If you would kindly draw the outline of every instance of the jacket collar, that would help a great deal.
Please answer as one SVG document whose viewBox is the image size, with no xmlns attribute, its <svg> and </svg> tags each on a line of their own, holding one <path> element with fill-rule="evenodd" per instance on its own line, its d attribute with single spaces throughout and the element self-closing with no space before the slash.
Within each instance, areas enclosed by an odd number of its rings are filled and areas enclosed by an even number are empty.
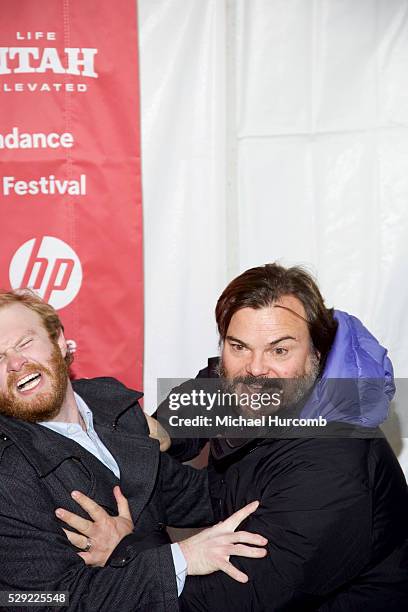
<svg viewBox="0 0 408 612">
<path fill-rule="evenodd" d="M 357 318 L 345 312 L 335 310 L 334 315 L 338 325 L 334 341 L 326 361 L 324 370 L 302 412 L 302 418 L 316 418 L 321 416 L 330 421 L 341 422 L 371 428 L 378 427 L 388 416 L 389 405 L 395 393 L 395 388 L 392 364 L 385 349 Z"/>
<path fill-rule="evenodd" d="M 10 417 L 0 415 L 0 431 L 14 443 L 40 476 L 46 476 L 65 460 L 73 456 L 80 456 L 85 450 L 73 441 L 36 423 L 31 423 Z M 98 430 L 98 425 L 112 428 L 112 431 L 116 427 L 122 415 L 135 405 L 144 394 L 128 389 L 116 381 L 114 387 L 112 383 L 113 379 L 107 378 L 98 378 L 96 379 L 84 379 L 73 382 L 74 390 L 82 397 L 92 410 L 95 424 L 95 429 Z"/>
<path fill-rule="evenodd" d="M 80 395 L 92 410 L 94 418 L 96 424 L 107 426 L 116 427 L 121 417 L 127 410 L 133 406 L 143 397 L 143 393 L 129 389 L 115 379 L 107 377 L 100 377 L 91 379 L 81 379 L 73 381 L 73 385 L 74 391 Z"/>
</svg>

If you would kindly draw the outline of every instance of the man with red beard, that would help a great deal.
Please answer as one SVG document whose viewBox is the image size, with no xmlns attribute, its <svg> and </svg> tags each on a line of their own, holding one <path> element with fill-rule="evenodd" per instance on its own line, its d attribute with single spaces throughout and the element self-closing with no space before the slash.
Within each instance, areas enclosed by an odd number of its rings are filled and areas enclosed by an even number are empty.
<svg viewBox="0 0 408 612">
<path fill-rule="evenodd" d="M 234 533 L 237 525 L 256 509 L 257 502 L 250 504 L 224 522 L 178 544 L 171 544 L 163 525 L 186 526 L 211 524 L 213 516 L 205 473 L 179 464 L 160 452 L 158 442 L 150 439 L 146 420 L 137 403 L 142 394 L 128 389 L 114 379 L 104 378 L 71 382 L 67 373 L 71 360 L 61 323 L 55 310 L 30 291 L 0 293 L 0 606 L 31 601 L 15 595 L 17 591 L 37 591 L 35 602 L 64 605 L 71 610 L 98 610 L 128 612 L 138 609 L 151 612 L 176 611 L 186 574 L 205 574 L 221 569 L 237 580 L 244 581 L 248 578 L 228 561 L 230 554 L 263 557 L 266 550 L 244 544 L 265 545 L 265 538 L 244 532 Z M 74 512 L 79 528 L 86 536 L 64 530 Z M 86 567 L 90 553 L 98 553 L 98 567 Z M 101 545 L 97 543 L 98 525 L 104 533 Z M 81 508 L 85 509 L 95 520 L 91 522 Z M 64 531 L 73 540 L 73 547 L 67 539 Z M 95 498 L 92 504 L 84 493 Z M 122 547 L 113 551 L 120 540 Z"/>
</svg>

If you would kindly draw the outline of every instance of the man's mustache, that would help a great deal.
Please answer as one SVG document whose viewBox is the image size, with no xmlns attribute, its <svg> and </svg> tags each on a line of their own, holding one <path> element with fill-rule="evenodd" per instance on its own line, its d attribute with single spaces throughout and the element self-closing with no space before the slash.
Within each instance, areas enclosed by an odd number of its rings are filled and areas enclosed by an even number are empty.
<svg viewBox="0 0 408 612">
<path fill-rule="evenodd" d="M 269 391 L 279 391 L 283 389 L 288 382 L 288 379 L 277 378 L 259 377 L 249 375 L 245 376 L 234 377 L 227 382 L 232 386 L 235 386 L 241 384 L 258 391 L 268 392 Z"/>
</svg>

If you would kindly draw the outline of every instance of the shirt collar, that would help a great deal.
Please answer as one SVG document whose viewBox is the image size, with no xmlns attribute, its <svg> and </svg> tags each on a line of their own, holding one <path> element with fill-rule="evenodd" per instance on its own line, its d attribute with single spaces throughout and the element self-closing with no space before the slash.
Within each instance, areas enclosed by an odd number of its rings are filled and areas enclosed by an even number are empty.
<svg viewBox="0 0 408 612">
<path fill-rule="evenodd" d="M 90 430 L 94 430 L 93 421 L 93 414 L 91 410 L 84 400 L 75 391 L 74 394 L 78 409 L 85 424 L 86 429 L 87 433 Z"/>
</svg>

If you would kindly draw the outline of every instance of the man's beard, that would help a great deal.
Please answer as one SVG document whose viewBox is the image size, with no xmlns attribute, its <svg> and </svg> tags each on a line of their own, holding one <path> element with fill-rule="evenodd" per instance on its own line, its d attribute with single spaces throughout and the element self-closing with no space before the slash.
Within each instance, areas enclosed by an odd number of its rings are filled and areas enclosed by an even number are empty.
<svg viewBox="0 0 408 612">
<path fill-rule="evenodd" d="M 281 410 L 294 408 L 303 402 L 312 388 L 319 374 L 320 367 L 318 357 L 311 352 L 308 371 L 291 378 L 279 378 L 259 377 L 248 375 L 229 378 L 221 359 L 217 369 L 218 374 L 222 379 L 223 392 L 228 393 L 235 393 L 238 397 L 238 404 L 236 408 L 242 415 L 255 417 L 273 414 Z M 263 393 L 265 401 L 259 407 L 259 399 Z M 255 397 L 257 398 L 257 402 L 250 400 Z"/>
<path fill-rule="evenodd" d="M 40 364 L 32 363 L 27 363 L 20 372 L 11 372 L 8 377 L 7 384 L 8 391 L 5 393 L 0 392 L 0 413 L 4 415 L 31 422 L 38 422 L 52 419 L 58 414 L 64 401 L 68 382 L 68 368 L 59 348 L 58 344 L 54 344 L 53 350 L 47 367 Z M 48 378 L 51 388 L 43 392 L 40 391 L 32 397 L 28 396 L 24 398 L 19 396 L 16 387 L 17 380 L 29 374 L 38 372 L 43 376 Z"/>
</svg>

